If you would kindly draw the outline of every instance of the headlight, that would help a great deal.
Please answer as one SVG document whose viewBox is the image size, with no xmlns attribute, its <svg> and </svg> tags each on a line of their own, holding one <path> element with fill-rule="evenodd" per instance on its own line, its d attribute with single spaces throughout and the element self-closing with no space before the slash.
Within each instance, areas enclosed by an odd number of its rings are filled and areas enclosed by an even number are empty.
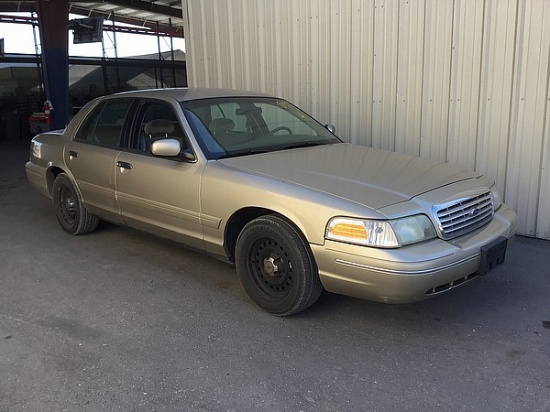
<svg viewBox="0 0 550 412">
<path fill-rule="evenodd" d="M 490 188 L 492 198 L 493 200 L 494 210 L 496 211 L 502 204 L 502 198 L 496 188 L 496 184 L 495 184 Z"/>
<path fill-rule="evenodd" d="M 393 248 L 434 238 L 436 235 L 434 227 L 426 215 L 416 215 L 414 216 L 391 220 L 373 220 L 345 218 L 340 217 L 331 219 L 327 225 L 326 234 L 327 239 L 366 246 L 385 248 Z"/>
<path fill-rule="evenodd" d="M 398 247 L 399 243 L 389 221 L 375 220 L 363 220 L 347 218 L 333 218 L 327 226 L 326 237 L 329 239 L 366 246 L 383 247 L 391 248 L 392 247 Z"/>
<path fill-rule="evenodd" d="M 403 218 L 390 221 L 397 234 L 398 237 L 401 242 L 401 245 L 405 245 L 419 242 L 431 239 L 436 237 L 436 232 L 429 218 L 425 215 L 417 215 L 409 217 Z"/>
</svg>

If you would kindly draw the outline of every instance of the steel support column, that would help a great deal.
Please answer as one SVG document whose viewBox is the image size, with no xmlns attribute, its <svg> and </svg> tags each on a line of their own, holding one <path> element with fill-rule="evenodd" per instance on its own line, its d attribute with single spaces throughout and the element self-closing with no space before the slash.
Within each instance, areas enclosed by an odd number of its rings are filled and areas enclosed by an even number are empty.
<svg viewBox="0 0 550 412">
<path fill-rule="evenodd" d="M 54 129 L 64 128 L 69 118 L 68 53 L 68 28 L 69 0 L 36 0 L 40 28 L 40 32 L 42 47 L 42 58 L 46 99 L 51 101 L 54 108 L 52 115 L 52 125 Z"/>
</svg>

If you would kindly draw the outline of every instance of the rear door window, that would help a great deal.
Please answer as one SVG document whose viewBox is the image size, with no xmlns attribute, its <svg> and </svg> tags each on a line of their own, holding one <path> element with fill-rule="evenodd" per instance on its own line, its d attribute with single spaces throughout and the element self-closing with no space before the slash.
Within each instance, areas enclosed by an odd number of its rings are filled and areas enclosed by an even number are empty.
<svg viewBox="0 0 550 412">
<path fill-rule="evenodd" d="M 122 132 L 125 121 L 133 101 L 133 99 L 112 99 L 96 107 L 83 123 L 75 137 L 75 140 L 112 147 L 120 147 L 122 140 Z"/>
</svg>

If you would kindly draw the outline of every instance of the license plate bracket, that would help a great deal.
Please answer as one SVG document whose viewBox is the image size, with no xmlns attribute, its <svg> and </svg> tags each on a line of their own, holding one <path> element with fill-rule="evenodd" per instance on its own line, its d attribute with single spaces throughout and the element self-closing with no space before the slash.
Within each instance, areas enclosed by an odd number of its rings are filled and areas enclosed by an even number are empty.
<svg viewBox="0 0 550 412">
<path fill-rule="evenodd" d="M 481 247 L 481 260 L 480 265 L 476 273 L 480 275 L 484 275 L 491 270 L 500 265 L 504 263 L 507 247 L 508 239 L 502 236 L 501 236 L 490 243 Z"/>
</svg>

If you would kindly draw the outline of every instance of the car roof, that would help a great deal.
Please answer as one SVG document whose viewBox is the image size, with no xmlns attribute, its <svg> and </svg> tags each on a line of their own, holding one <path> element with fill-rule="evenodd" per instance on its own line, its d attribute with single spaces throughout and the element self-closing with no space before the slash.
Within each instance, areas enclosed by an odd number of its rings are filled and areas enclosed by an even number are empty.
<svg viewBox="0 0 550 412">
<path fill-rule="evenodd" d="M 171 88 L 169 89 L 152 89 L 123 92 L 118 93 L 105 97 L 132 97 L 155 98 L 171 98 L 180 102 L 204 99 L 230 97 L 274 97 L 264 93 L 240 90 L 209 88 Z"/>
</svg>

